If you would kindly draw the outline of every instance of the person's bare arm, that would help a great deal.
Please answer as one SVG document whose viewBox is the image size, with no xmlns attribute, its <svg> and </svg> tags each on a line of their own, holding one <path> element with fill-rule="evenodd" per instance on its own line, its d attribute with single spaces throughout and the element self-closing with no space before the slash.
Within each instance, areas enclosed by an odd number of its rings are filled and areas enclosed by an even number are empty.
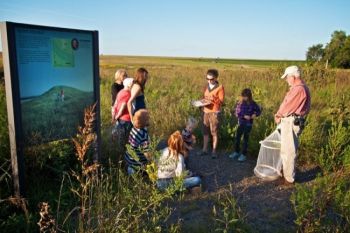
<svg viewBox="0 0 350 233">
<path fill-rule="evenodd" d="M 243 119 L 250 120 L 252 119 L 252 117 L 248 115 L 244 115 L 243 117 L 245 118 Z"/>
<path fill-rule="evenodd" d="M 277 114 L 274 115 L 274 119 L 277 125 L 278 124 L 281 122 L 281 116 L 280 116 Z"/>
<path fill-rule="evenodd" d="M 194 150 L 192 149 L 194 148 L 186 143 L 184 143 L 184 147 L 188 150 Z"/>
<path fill-rule="evenodd" d="M 117 107 L 117 99 L 116 99 L 112 108 L 112 117 L 111 122 L 114 123 L 116 118 L 115 108 Z"/>
<path fill-rule="evenodd" d="M 115 116 L 113 120 L 114 120 L 114 121 L 119 119 L 123 112 L 126 107 L 127 107 L 126 103 L 122 103 L 118 112 Z"/>
<path fill-rule="evenodd" d="M 149 162 L 152 158 L 152 154 L 149 152 L 144 152 L 144 155 Z"/>
<path fill-rule="evenodd" d="M 138 85 L 133 85 L 132 89 L 131 90 L 131 96 L 127 104 L 128 111 L 130 115 L 131 121 L 132 119 L 132 103 L 139 94 L 141 91 L 141 87 Z"/>
<path fill-rule="evenodd" d="M 192 144 L 196 144 L 196 136 L 194 135 L 191 136 L 192 140 Z"/>
</svg>

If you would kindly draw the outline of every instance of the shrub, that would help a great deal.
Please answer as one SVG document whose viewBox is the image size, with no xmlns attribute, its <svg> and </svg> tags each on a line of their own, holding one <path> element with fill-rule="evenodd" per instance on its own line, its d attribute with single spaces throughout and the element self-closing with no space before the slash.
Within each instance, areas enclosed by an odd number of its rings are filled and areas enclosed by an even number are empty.
<svg viewBox="0 0 350 233">
<path fill-rule="evenodd" d="M 349 178 L 350 172 L 350 134 L 349 125 L 343 121 L 342 117 L 339 119 L 333 118 L 332 124 L 327 136 L 325 145 L 321 148 L 319 157 L 317 159 L 325 175 L 324 177 L 319 176 L 312 185 L 297 185 L 296 189 L 291 198 L 297 217 L 296 222 L 301 232 L 348 232 L 350 229 L 350 182 Z"/>
<path fill-rule="evenodd" d="M 321 167 L 324 172 L 332 172 L 337 171 L 341 169 L 345 166 L 349 165 L 350 157 L 350 131 L 349 127 L 342 122 L 338 122 L 334 121 L 331 128 L 328 133 L 328 141 L 326 145 L 322 148 L 319 156 L 318 161 Z"/>
<path fill-rule="evenodd" d="M 297 218 L 295 222 L 298 226 L 300 232 L 348 232 L 350 229 L 350 190 L 349 169 L 346 170 L 348 171 L 342 170 L 328 176 L 317 178 L 315 182 L 310 186 L 300 185 L 296 185 L 296 192 L 292 194 L 291 199 Z"/>
</svg>

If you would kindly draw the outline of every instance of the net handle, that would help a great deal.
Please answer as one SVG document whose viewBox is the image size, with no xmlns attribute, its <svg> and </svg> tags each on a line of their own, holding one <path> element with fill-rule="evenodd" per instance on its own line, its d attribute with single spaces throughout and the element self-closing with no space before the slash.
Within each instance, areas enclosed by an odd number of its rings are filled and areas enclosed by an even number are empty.
<svg viewBox="0 0 350 233">
<path fill-rule="evenodd" d="M 269 142 L 280 143 L 278 144 L 282 143 L 280 141 L 270 140 L 263 141 L 265 140 L 258 142 L 260 143 L 262 147 L 275 150 L 280 150 L 280 148 L 263 145 L 265 144 L 262 142 Z"/>
<path fill-rule="evenodd" d="M 278 173 L 280 173 L 280 171 L 279 171 L 275 168 L 271 166 L 263 164 L 260 164 L 256 166 L 256 168 L 259 167 L 263 167 L 271 169 L 277 172 Z"/>
</svg>

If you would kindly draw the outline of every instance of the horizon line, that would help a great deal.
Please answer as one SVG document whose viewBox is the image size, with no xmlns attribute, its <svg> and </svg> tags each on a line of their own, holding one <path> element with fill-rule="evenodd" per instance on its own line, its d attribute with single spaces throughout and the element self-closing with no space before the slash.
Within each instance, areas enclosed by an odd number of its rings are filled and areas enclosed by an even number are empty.
<svg viewBox="0 0 350 233">
<path fill-rule="evenodd" d="M 263 59 L 265 58 L 243 58 L 223 57 L 208 57 L 202 56 L 198 57 L 194 56 L 178 56 L 158 55 L 130 55 L 112 54 L 108 54 L 100 53 L 99 56 L 109 56 L 128 57 L 143 57 L 148 58 L 146 57 L 155 58 L 166 58 L 185 59 L 211 59 L 216 60 L 214 59 L 229 60 L 235 60 L 240 61 L 238 60 L 253 61 L 292 61 L 305 62 L 306 60 L 305 58 L 304 60 L 298 59 L 285 59 L 269 58 Z"/>
<path fill-rule="evenodd" d="M 248 58 L 228 57 L 217 57 L 197 56 L 181 56 L 161 55 L 132 55 L 118 54 L 100 53 L 99 56 L 108 56 L 127 57 L 140 57 L 149 58 L 147 57 L 154 58 L 164 58 L 183 59 L 211 59 L 216 60 L 214 59 L 229 60 L 235 60 L 240 61 L 238 60 L 249 61 L 291 61 L 302 62 L 306 62 L 306 59 L 288 59 L 268 58 Z M 1 54 L 3 52 L 1 51 L 0 51 Z"/>
</svg>

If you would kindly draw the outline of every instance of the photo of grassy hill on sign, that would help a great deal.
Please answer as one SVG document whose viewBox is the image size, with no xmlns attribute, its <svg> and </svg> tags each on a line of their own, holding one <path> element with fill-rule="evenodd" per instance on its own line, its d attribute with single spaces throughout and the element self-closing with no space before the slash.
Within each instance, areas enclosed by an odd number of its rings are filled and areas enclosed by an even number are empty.
<svg viewBox="0 0 350 233">
<path fill-rule="evenodd" d="M 43 94 L 29 99 L 22 99 L 21 105 L 23 129 L 25 142 L 29 144 L 34 144 L 72 137 L 76 133 L 78 125 L 83 117 L 84 108 L 92 104 L 93 104 L 93 92 L 87 92 L 74 88 L 66 86 L 57 86 L 53 87 Z"/>
</svg>

